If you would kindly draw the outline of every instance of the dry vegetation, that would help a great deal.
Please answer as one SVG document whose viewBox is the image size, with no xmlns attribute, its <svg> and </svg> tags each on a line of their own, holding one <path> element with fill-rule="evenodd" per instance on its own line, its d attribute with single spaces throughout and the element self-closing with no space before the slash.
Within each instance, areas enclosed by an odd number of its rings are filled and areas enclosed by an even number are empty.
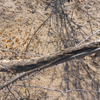
<svg viewBox="0 0 100 100">
<path fill-rule="evenodd" d="M 68 2 L 68 0 L 0 0 L 0 61 L 6 61 L 10 62 L 12 60 L 28 59 L 40 57 L 53 54 L 66 49 L 70 47 L 74 47 L 86 43 L 96 40 L 100 38 L 100 32 L 94 33 L 99 30 L 100 26 L 100 0 L 75 0 Z M 57 100 L 99 100 L 100 96 L 100 54 L 93 54 L 80 59 L 74 59 L 73 61 L 69 61 L 46 69 L 38 72 L 33 73 L 17 80 L 6 87 L 0 90 L 0 100 Z M 15 75 L 11 73 L 0 72 L 0 86 L 12 80 L 12 78 L 16 77 L 19 73 Z M 81 42 L 82 41 L 87 38 L 87 41 Z M 89 38 L 87 37 L 92 36 Z"/>
</svg>

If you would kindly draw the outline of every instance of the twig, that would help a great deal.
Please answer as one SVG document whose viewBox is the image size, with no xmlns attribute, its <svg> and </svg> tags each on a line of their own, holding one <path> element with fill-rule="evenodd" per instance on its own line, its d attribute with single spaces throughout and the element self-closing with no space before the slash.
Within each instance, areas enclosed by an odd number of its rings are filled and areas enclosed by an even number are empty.
<svg viewBox="0 0 100 100">
<path fill-rule="evenodd" d="M 23 86 L 30 87 L 38 88 L 47 89 L 48 90 L 61 92 L 66 93 L 74 91 L 81 91 L 90 92 L 91 90 L 81 89 L 73 89 L 65 91 L 63 91 L 56 89 L 52 89 L 44 87 L 36 86 L 29 85 L 25 85 L 21 84 L 23 85 L 13 84 L 13 86 L 18 86 L 25 87 Z M 100 91 L 98 91 L 92 90 L 92 91 L 92 92 L 97 93 L 99 93 Z"/>
<path fill-rule="evenodd" d="M 15 100 L 19 100 L 17 98 L 11 91 L 8 87 L 7 85 L 7 87 L 8 91 L 17 99 Z"/>
<path fill-rule="evenodd" d="M 70 100 L 64 95 L 66 94 L 63 94 L 67 92 L 56 89 L 51 89 L 49 88 L 36 86 L 24 85 L 13 84 L 13 86 L 23 86 L 21 87 L 25 86 L 28 87 L 41 88 L 53 91 L 61 92 L 67 100 Z"/>
<path fill-rule="evenodd" d="M 34 33 L 31 38 L 29 42 L 26 47 L 25 51 L 26 53 L 28 48 L 30 44 L 30 42 L 31 42 L 33 37 L 40 29 L 48 20 L 53 14 L 52 12 L 49 17 L 44 21 Z"/>
<path fill-rule="evenodd" d="M 97 31 L 89 36 L 78 44 L 75 46 L 78 46 L 84 42 L 97 33 L 100 32 L 100 30 Z"/>
</svg>

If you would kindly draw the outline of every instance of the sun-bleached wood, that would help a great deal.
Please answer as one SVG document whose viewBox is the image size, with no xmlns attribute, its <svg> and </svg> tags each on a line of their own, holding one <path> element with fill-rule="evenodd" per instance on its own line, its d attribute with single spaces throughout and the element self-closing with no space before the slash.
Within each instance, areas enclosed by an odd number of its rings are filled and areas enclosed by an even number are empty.
<svg viewBox="0 0 100 100">
<path fill-rule="evenodd" d="M 32 70 L 36 71 L 34 70 L 41 70 L 48 67 L 59 64 L 64 62 L 69 61 L 76 58 L 77 60 L 77 58 L 81 58 L 87 55 L 91 55 L 89 54 L 100 52 L 100 40 L 96 40 L 98 41 L 92 41 L 94 42 L 84 44 L 76 47 L 72 47 L 61 51 L 57 53 L 50 55 L 48 55 L 34 59 L 30 59 L 14 60 L 10 61 L 9 59 L 9 61 L 1 60 L 0 63 L 0 71 L 3 72 L 11 72 L 16 73 L 28 71 Z"/>
</svg>

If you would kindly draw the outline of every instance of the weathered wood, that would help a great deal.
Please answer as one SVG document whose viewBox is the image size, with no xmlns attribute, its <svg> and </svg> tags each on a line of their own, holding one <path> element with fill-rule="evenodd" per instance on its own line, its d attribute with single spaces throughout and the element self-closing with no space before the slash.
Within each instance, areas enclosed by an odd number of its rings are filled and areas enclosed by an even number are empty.
<svg viewBox="0 0 100 100">
<path fill-rule="evenodd" d="M 34 69 L 42 69 L 47 67 L 52 66 L 56 64 L 57 64 L 67 61 L 77 58 L 81 58 L 87 55 L 98 52 L 100 51 L 100 40 L 99 40 L 97 41 L 96 41 L 82 45 L 81 45 L 77 47 L 72 47 L 59 52 L 55 54 L 49 55 L 48 55 L 34 59 L 14 60 L 6 62 L 5 59 L 3 62 L 1 59 L 0 64 L 0 71 L 3 72 L 3 71 L 6 72 L 12 72 L 17 73 L 27 71 Z"/>
</svg>

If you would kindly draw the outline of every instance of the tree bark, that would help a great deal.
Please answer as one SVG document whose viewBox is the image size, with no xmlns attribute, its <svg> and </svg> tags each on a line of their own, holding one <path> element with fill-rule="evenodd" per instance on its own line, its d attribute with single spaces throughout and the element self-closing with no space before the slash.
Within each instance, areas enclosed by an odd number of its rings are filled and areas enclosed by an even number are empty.
<svg viewBox="0 0 100 100">
<path fill-rule="evenodd" d="M 1 60 L 0 63 L 0 71 L 3 72 L 11 72 L 16 73 L 23 72 L 35 69 L 40 70 L 41 70 L 48 67 L 59 64 L 64 62 L 69 61 L 76 58 L 77 59 L 81 58 L 87 55 L 91 55 L 89 54 L 100 52 L 100 40 L 98 40 L 90 43 L 86 43 L 86 44 L 75 47 L 68 48 L 57 53 L 50 55 L 48 55 L 41 57 L 33 59 L 29 59 L 15 60 L 10 61 L 10 60 L 7 62 L 4 61 L 6 60 Z"/>
</svg>

